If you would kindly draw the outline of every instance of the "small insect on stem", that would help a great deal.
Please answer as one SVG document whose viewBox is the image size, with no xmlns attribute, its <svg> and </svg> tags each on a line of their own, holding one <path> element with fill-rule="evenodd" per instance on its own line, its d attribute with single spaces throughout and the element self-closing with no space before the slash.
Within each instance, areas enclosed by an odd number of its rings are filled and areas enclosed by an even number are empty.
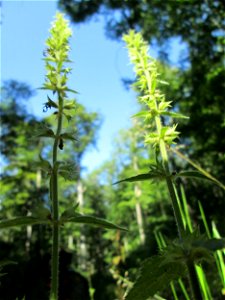
<svg viewBox="0 0 225 300">
<path fill-rule="evenodd" d="M 63 140 L 64 139 L 60 138 L 58 147 L 59 147 L 60 150 L 63 150 L 64 145 Z"/>
</svg>

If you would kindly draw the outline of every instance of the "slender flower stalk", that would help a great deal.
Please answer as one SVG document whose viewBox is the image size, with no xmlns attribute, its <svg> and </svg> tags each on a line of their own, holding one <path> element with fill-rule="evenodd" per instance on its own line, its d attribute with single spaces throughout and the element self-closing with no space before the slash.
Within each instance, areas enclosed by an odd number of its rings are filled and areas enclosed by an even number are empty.
<svg viewBox="0 0 225 300">
<path fill-rule="evenodd" d="M 159 74 L 158 74 L 155 60 L 148 55 L 148 45 L 143 39 L 140 33 L 136 33 L 133 31 L 123 37 L 127 45 L 131 62 L 134 64 L 134 68 L 137 78 L 135 85 L 141 93 L 139 99 L 141 103 L 145 105 L 148 109 L 140 114 L 142 116 L 155 128 L 155 132 L 148 133 L 145 138 L 145 144 L 153 144 L 154 148 L 159 148 L 162 160 L 163 167 L 166 177 L 166 181 L 172 203 L 175 218 L 180 239 L 184 230 L 182 219 L 180 212 L 178 203 L 175 192 L 168 160 L 168 156 L 166 146 L 175 143 L 174 141 L 178 136 L 179 132 L 176 131 L 176 124 L 171 127 L 167 126 L 163 126 L 161 119 L 162 116 L 169 116 L 170 114 L 167 109 L 170 107 L 170 101 L 166 101 L 164 96 L 157 87 L 160 84 L 166 84 L 166 83 L 158 79 Z"/>
<path fill-rule="evenodd" d="M 58 175 L 60 163 L 58 161 L 58 150 L 63 148 L 62 125 L 64 113 L 64 103 L 66 100 L 66 91 L 69 91 L 66 85 L 67 81 L 67 75 L 71 69 L 65 67 L 65 63 L 70 61 L 68 59 L 69 46 L 68 42 L 72 33 L 68 26 L 68 22 L 64 19 L 62 14 L 58 13 L 50 31 L 50 36 L 46 42 L 47 48 L 45 56 L 46 67 L 47 71 L 46 80 L 44 84 L 43 89 L 51 90 L 57 96 L 57 100 L 53 101 L 48 96 L 48 101 L 45 105 L 45 109 L 53 107 L 56 109 L 55 115 L 57 116 L 57 120 L 56 131 L 53 136 L 54 140 L 52 154 L 52 171 L 50 179 L 50 191 L 52 210 L 52 218 L 53 236 L 52 240 L 51 285 L 51 289 L 50 298 L 53 300 L 58 299 L 59 249 L 60 238 L 59 215 L 58 186 Z"/>
<path fill-rule="evenodd" d="M 51 108 L 56 109 L 53 114 L 56 119 L 56 127 L 55 131 L 45 126 L 41 127 L 37 135 L 39 137 L 47 137 L 53 139 L 52 158 L 52 164 L 42 158 L 40 163 L 50 176 L 50 185 L 51 215 L 51 221 L 48 217 L 44 222 L 50 222 L 52 229 L 52 249 L 51 272 L 51 285 L 50 300 L 58 300 L 59 256 L 60 234 L 60 226 L 65 223 L 72 223 L 87 224 L 93 226 L 97 226 L 109 229 L 126 230 L 106 220 L 94 216 L 84 215 L 77 212 L 78 204 L 65 210 L 59 216 L 59 203 L 58 194 L 59 190 L 58 175 L 62 176 L 66 180 L 72 180 L 77 178 L 77 168 L 73 162 L 60 161 L 58 158 L 58 152 L 63 150 L 65 140 L 77 141 L 76 135 L 75 131 L 67 130 L 62 128 L 64 116 L 69 121 L 70 121 L 77 106 L 74 100 L 68 100 L 66 93 L 71 92 L 75 93 L 77 92 L 67 87 L 67 75 L 72 70 L 64 65 L 69 62 L 68 53 L 70 49 L 69 44 L 69 39 L 72 33 L 68 26 L 68 22 L 64 18 L 62 14 L 58 12 L 50 30 L 50 36 L 46 42 L 47 48 L 44 60 L 45 60 L 47 73 L 45 82 L 42 88 L 53 92 L 53 96 L 55 96 L 56 100 L 48 99 L 44 107 L 44 112 Z M 42 219 L 37 222 L 43 222 Z M 28 220 L 22 220 L 24 223 Z"/>
<path fill-rule="evenodd" d="M 180 208 L 179 207 L 179 201 L 177 197 L 173 179 L 174 177 L 173 173 L 170 169 L 168 158 L 167 149 L 171 144 L 175 144 L 175 141 L 179 134 L 179 133 L 176 129 L 177 125 L 175 124 L 171 126 L 164 126 L 162 122 L 162 117 L 169 117 L 184 118 L 184 116 L 168 111 L 171 101 L 166 101 L 165 95 L 161 93 L 158 87 L 161 84 L 168 84 L 165 82 L 160 80 L 157 71 L 156 61 L 148 55 L 148 45 L 143 39 L 141 34 L 131 31 L 126 35 L 124 37 L 124 41 L 126 42 L 131 62 L 133 63 L 136 76 L 136 80 L 135 87 L 140 94 L 139 99 L 142 105 L 144 105 L 147 109 L 139 113 L 135 116 L 144 117 L 153 130 L 145 136 L 145 143 L 148 145 L 152 145 L 161 155 L 161 162 L 159 162 L 157 157 L 157 164 L 154 168 L 154 174 L 152 175 L 144 174 L 145 177 L 153 178 L 157 172 L 165 178 L 173 209 L 174 215 L 178 231 L 179 239 L 183 255 L 186 251 L 183 245 L 183 239 L 185 236 L 185 229 Z M 196 280 L 197 276 L 195 270 L 195 264 L 193 259 L 186 259 L 186 268 L 188 272 L 193 296 L 193 299 L 198 300 L 202 299 L 200 288 Z"/>
</svg>

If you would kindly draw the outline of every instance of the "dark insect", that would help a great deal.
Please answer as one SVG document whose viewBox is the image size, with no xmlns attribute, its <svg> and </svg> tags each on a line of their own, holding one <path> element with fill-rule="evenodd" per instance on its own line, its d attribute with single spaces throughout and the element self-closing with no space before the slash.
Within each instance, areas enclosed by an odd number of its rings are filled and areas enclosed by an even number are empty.
<svg viewBox="0 0 225 300">
<path fill-rule="evenodd" d="M 43 108 L 43 112 L 47 112 L 49 108 L 50 110 L 52 106 L 47 102 L 48 103 L 45 103 Z"/>
<path fill-rule="evenodd" d="M 64 145 L 63 140 L 64 139 L 60 138 L 59 142 L 59 146 L 58 144 L 60 150 L 63 150 Z"/>
</svg>

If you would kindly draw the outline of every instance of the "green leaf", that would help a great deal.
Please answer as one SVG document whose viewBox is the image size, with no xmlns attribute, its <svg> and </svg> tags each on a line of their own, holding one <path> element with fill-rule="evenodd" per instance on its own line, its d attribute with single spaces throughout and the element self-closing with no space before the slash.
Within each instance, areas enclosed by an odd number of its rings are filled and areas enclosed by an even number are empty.
<svg viewBox="0 0 225 300">
<path fill-rule="evenodd" d="M 65 105 L 64 103 L 63 109 L 68 110 L 75 109 L 76 107 L 75 101 L 74 100 L 70 101 L 67 100 Z"/>
<path fill-rule="evenodd" d="M 133 115 L 131 116 L 133 117 L 142 117 L 147 118 L 149 114 L 149 112 L 147 111 L 142 111 L 137 113 Z"/>
<path fill-rule="evenodd" d="M 164 115 L 172 117 L 172 118 L 189 119 L 189 117 L 183 115 L 178 113 L 170 112 L 168 112 L 164 111 L 166 112 L 161 112 L 161 115 Z"/>
<path fill-rule="evenodd" d="M 92 216 L 84 215 L 74 212 L 74 216 L 68 216 L 70 217 L 62 216 L 60 221 L 63 223 L 67 223 L 69 222 L 73 223 L 88 224 L 92 226 L 103 227 L 101 228 L 112 229 L 117 229 L 125 231 L 127 231 L 127 229 L 123 228 L 108 221 L 97 217 Z"/>
<path fill-rule="evenodd" d="M 0 220 L 0 229 L 14 227 L 27 225 L 42 224 L 49 224 L 50 222 L 50 220 L 38 218 L 33 217 L 29 216 L 24 216 L 26 217 L 19 217 L 12 219 L 4 220 Z"/>
<path fill-rule="evenodd" d="M 66 91 L 73 92 L 71 93 L 80 94 L 78 92 L 72 89 L 66 87 L 65 90 Z"/>
<path fill-rule="evenodd" d="M 201 247 L 211 251 L 215 251 L 220 250 L 225 248 L 225 239 L 211 238 L 211 239 L 195 241 L 193 242 L 193 246 Z"/>
<path fill-rule="evenodd" d="M 51 107 L 55 108 L 59 108 L 58 107 L 57 103 L 56 103 L 52 100 L 48 97 L 50 96 L 47 96 L 48 100 L 45 104 L 44 102 L 44 109 L 43 110 L 44 112 L 47 111 L 47 110 L 53 108 Z"/>
<path fill-rule="evenodd" d="M 158 178 L 158 175 L 153 174 L 149 173 L 145 173 L 147 174 L 140 174 L 136 176 L 131 177 L 124 179 L 121 180 L 114 183 L 112 184 L 117 184 L 123 182 L 134 182 L 139 181 L 152 180 L 154 178 Z"/>
<path fill-rule="evenodd" d="M 154 256 L 148 259 L 143 262 L 139 272 L 139 276 L 131 289 L 125 297 L 125 300 L 146 300 L 150 297 L 155 295 L 159 291 L 161 291 L 167 287 L 171 281 L 176 280 L 185 275 L 185 269 L 182 263 L 176 262 L 164 264 L 164 257 L 159 255 L 158 256 Z"/>
<path fill-rule="evenodd" d="M 160 165 L 155 165 L 151 164 L 150 167 L 150 171 L 149 173 L 141 174 L 118 181 L 112 184 L 117 184 L 123 182 L 133 182 L 140 181 L 151 180 L 158 179 L 156 180 L 161 180 L 166 177 L 166 175 L 163 169 Z"/>
<path fill-rule="evenodd" d="M 71 122 L 72 116 L 69 114 L 67 114 L 63 113 L 63 114 L 66 118 L 69 124 L 70 120 Z"/>
<path fill-rule="evenodd" d="M 201 179 L 208 180 L 214 182 L 214 180 L 212 180 L 212 179 L 197 171 L 182 171 L 178 173 L 174 176 L 177 177 L 181 177 L 192 178 Z"/>
</svg>

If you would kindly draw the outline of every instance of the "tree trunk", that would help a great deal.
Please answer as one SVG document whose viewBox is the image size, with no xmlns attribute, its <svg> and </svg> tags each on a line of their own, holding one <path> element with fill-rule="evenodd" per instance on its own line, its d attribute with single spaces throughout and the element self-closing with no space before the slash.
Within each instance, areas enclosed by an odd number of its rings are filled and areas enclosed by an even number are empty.
<svg viewBox="0 0 225 300">
<path fill-rule="evenodd" d="M 29 225 L 26 228 L 26 239 L 25 246 L 27 254 L 29 254 L 30 250 L 31 239 L 32 235 L 32 227 L 33 226 Z M 41 171 L 39 168 L 36 173 L 36 188 L 37 190 L 40 189 L 41 185 L 42 176 L 41 175 Z M 27 216 L 31 216 L 31 212 L 28 212 Z"/>
<path fill-rule="evenodd" d="M 138 226 L 140 241 L 143 246 L 145 243 L 146 237 L 144 229 L 144 225 L 142 209 L 139 199 L 141 195 L 141 191 L 140 187 L 138 183 L 136 183 L 134 187 L 134 193 L 136 202 L 135 206 L 136 210 L 136 217 Z M 133 166 L 135 171 L 138 171 L 137 158 L 134 154 L 133 162 Z"/>
<path fill-rule="evenodd" d="M 82 271 L 86 271 L 87 269 L 87 258 L 88 254 L 87 249 L 86 238 L 84 232 L 84 228 L 82 224 L 81 226 L 80 233 L 80 237 L 78 241 L 79 256 L 78 257 L 78 264 Z M 79 204 L 80 212 L 82 213 L 84 205 L 84 188 L 81 179 L 79 178 L 77 182 L 77 200 Z"/>
</svg>

